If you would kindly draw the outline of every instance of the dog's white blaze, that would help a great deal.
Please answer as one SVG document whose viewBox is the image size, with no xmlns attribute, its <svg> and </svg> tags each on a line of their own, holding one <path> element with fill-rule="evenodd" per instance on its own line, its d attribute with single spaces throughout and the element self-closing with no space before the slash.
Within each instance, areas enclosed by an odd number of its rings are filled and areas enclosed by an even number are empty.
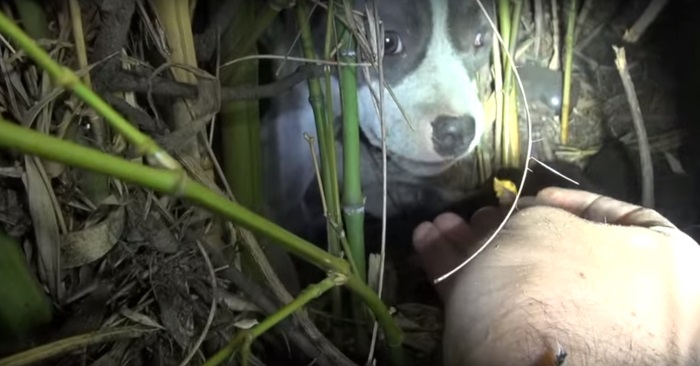
<svg viewBox="0 0 700 366">
<path fill-rule="evenodd" d="M 457 159 L 444 157 L 437 154 L 434 148 L 433 134 L 431 122 L 439 116 L 461 116 L 467 114 L 472 116 L 476 122 L 474 138 L 464 155 L 473 151 L 483 133 L 484 112 L 478 94 L 476 85 L 454 47 L 450 44 L 447 23 L 447 1 L 433 1 L 433 27 L 432 34 L 424 60 L 411 74 L 406 76 L 393 90 L 399 103 L 409 118 L 410 124 L 406 122 L 399 108 L 392 98 L 386 92 L 384 99 L 384 116 L 387 129 L 387 145 L 391 154 L 419 162 L 434 163 L 445 163 L 444 168 Z M 360 124 L 373 145 L 381 146 L 381 129 L 378 117 L 373 107 L 371 111 L 362 111 L 363 119 Z M 360 98 L 372 98 L 368 90 L 361 90 Z M 361 101 L 363 106 L 373 106 L 371 99 Z M 378 80 L 372 83 L 372 90 L 378 90 Z"/>
</svg>

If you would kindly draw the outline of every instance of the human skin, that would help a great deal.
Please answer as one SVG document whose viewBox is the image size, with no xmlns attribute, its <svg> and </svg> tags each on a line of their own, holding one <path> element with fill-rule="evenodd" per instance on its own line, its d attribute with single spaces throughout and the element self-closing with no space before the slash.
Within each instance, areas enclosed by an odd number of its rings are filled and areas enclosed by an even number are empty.
<svg viewBox="0 0 700 366">
<path fill-rule="evenodd" d="M 564 365 L 700 365 L 700 247 L 657 212 L 583 191 L 549 188 L 518 203 L 521 209 L 514 214 L 487 248 L 463 269 L 435 286 L 445 305 L 444 360 L 447 366 L 477 365 L 559 365 L 562 360 Z M 503 209 L 487 208 L 479 211 L 466 222 L 455 214 L 447 213 L 420 225 L 414 230 L 414 244 L 428 276 L 434 279 L 449 271 L 480 247 L 503 217 Z"/>
</svg>

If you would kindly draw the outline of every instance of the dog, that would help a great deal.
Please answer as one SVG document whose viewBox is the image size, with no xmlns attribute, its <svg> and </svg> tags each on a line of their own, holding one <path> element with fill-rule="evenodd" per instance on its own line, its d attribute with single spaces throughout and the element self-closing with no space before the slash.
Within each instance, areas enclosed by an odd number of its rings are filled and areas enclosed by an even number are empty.
<svg viewBox="0 0 700 366">
<path fill-rule="evenodd" d="M 390 86 L 396 100 L 385 89 L 383 108 L 386 138 L 389 202 L 387 215 L 391 216 L 416 207 L 438 210 L 462 198 L 464 194 L 458 190 L 444 189 L 433 183 L 434 179 L 460 160 L 472 155 L 484 134 L 485 116 L 475 80 L 477 72 L 489 64 L 493 33 L 485 13 L 495 20 L 495 0 L 480 0 L 483 7 L 475 0 L 375 0 L 384 30 L 383 70 L 385 83 Z M 305 133 L 318 139 L 307 83 L 301 82 L 291 89 L 272 99 L 262 122 L 262 137 L 265 205 L 268 217 L 289 230 L 300 234 L 314 223 L 326 225 L 320 207 L 320 198 L 312 154 Z M 366 212 L 373 217 L 381 216 L 382 194 L 381 125 L 375 97 L 380 89 L 377 72 L 372 70 L 368 81 L 358 69 L 358 91 L 361 140 L 361 175 Z M 293 47 L 299 28 L 292 9 L 281 17 L 282 23 L 269 38 L 267 48 L 276 54 L 303 57 L 299 42 Z M 326 11 L 317 6 L 310 23 L 317 54 L 323 55 Z M 337 132 L 341 125 L 338 75 L 333 75 L 331 91 Z M 336 140 L 338 171 L 342 176 L 342 136 L 338 132 Z M 300 64 L 285 60 L 279 77 L 292 73 Z M 355 9 L 362 12 L 373 3 L 359 0 L 355 2 Z"/>
</svg>

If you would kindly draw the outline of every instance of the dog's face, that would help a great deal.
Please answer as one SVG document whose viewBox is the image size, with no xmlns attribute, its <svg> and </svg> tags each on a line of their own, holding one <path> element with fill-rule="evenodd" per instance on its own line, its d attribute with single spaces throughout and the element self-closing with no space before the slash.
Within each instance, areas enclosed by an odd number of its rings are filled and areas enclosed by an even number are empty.
<svg viewBox="0 0 700 366">
<path fill-rule="evenodd" d="M 443 170 L 453 162 L 470 153 L 478 143 L 483 132 L 484 116 L 482 104 L 479 99 L 475 78 L 477 70 L 488 63 L 493 32 L 482 9 L 476 0 L 377 0 L 378 11 L 385 29 L 383 68 L 385 82 L 391 87 L 399 105 L 393 100 L 388 91 L 384 93 L 384 117 L 387 133 L 387 149 L 391 157 L 418 175 L 430 175 Z M 360 90 L 361 125 L 370 142 L 381 147 L 381 126 L 371 94 L 366 84 Z M 494 0 L 481 0 L 485 10 L 494 18 Z M 379 90 L 376 73 L 372 73 L 370 84 L 375 93 Z"/>
</svg>

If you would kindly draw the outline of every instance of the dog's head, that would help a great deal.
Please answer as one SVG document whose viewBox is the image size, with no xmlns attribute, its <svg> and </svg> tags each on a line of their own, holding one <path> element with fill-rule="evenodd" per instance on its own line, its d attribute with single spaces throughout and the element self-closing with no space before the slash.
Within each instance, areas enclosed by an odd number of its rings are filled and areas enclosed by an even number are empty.
<svg viewBox="0 0 700 366">
<path fill-rule="evenodd" d="M 396 103 L 388 91 L 384 93 L 384 117 L 387 133 L 387 149 L 391 157 L 403 166 L 418 175 L 431 175 L 442 171 L 452 163 L 472 152 L 482 136 L 485 117 L 475 81 L 476 71 L 488 63 L 491 47 L 493 31 L 482 9 L 476 0 L 377 0 L 379 16 L 385 29 L 383 66 L 384 80 L 391 88 L 396 98 Z M 371 94 L 366 84 L 361 87 L 361 126 L 372 145 L 381 146 L 381 126 Z M 495 17 L 494 0 L 480 0 L 490 17 Z M 370 84 L 376 95 L 378 80 L 373 71 Z"/>
</svg>

